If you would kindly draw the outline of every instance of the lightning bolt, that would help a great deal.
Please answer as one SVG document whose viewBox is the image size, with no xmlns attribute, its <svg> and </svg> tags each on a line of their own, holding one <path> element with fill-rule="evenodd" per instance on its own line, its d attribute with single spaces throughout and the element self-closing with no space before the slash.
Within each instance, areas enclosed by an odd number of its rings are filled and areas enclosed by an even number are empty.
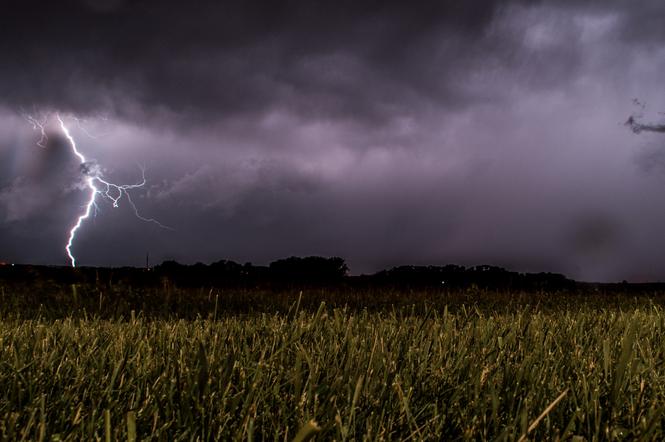
<svg viewBox="0 0 665 442">
<path fill-rule="evenodd" d="M 78 217 L 75 224 L 70 228 L 68 239 L 65 250 L 72 267 L 76 267 L 76 259 L 72 251 L 77 233 L 84 223 L 93 213 L 93 209 L 97 210 L 97 196 L 108 199 L 114 208 L 118 207 L 123 195 L 127 200 L 137 218 L 143 221 L 153 223 L 164 229 L 174 230 L 154 219 L 143 217 L 139 212 L 129 193 L 130 190 L 140 188 L 146 185 L 145 169 L 141 168 L 141 180 L 134 184 L 115 184 L 104 179 L 99 166 L 92 162 L 88 161 L 78 148 L 75 140 L 61 116 L 56 112 L 56 117 L 61 130 L 71 147 L 72 152 L 79 160 L 81 169 L 85 176 L 85 184 L 89 194 L 88 199 L 83 211 Z M 34 130 L 38 130 L 42 136 L 36 144 L 44 149 L 48 140 L 46 129 L 48 121 L 48 116 L 40 120 L 26 114 L 26 118 Z M 81 120 L 74 118 L 75 122 L 80 126 Z"/>
<path fill-rule="evenodd" d="M 86 176 L 86 183 L 90 191 L 88 202 L 85 207 L 84 213 L 79 216 L 75 225 L 71 229 L 69 233 L 69 238 L 65 249 L 70 260 L 72 267 L 76 267 L 76 260 L 71 250 L 77 232 L 80 228 L 85 220 L 90 216 L 93 207 L 96 203 L 96 196 L 99 191 L 95 186 L 95 176 Z M 79 152 L 75 141 L 61 117 L 58 113 L 56 117 L 65 136 L 68 140 L 72 148 L 73 153 L 78 157 L 82 166 L 84 166 L 86 162 L 84 155 L 80 152 Z"/>
<path fill-rule="evenodd" d="M 34 130 L 39 130 L 41 136 L 40 140 L 36 143 L 39 147 L 44 148 L 46 147 L 46 142 L 48 141 L 48 137 L 46 133 L 45 127 L 48 121 L 48 117 L 45 117 L 42 122 L 38 120 L 30 115 L 25 114 L 25 117 L 32 126 Z"/>
</svg>

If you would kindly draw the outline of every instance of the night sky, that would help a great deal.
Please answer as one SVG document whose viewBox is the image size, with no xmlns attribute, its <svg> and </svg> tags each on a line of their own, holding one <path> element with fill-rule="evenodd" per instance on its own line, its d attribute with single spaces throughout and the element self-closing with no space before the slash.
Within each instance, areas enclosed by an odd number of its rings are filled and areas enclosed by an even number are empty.
<svg viewBox="0 0 665 442">
<path fill-rule="evenodd" d="M 0 6 L 0 261 L 68 265 L 64 248 L 69 230 L 85 204 L 84 174 L 52 115 L 62 115 L 83 153 L 100 166 L 106 179 L 123 184 L 141 180 L 141 165 L 146 168 L 147 185 L 131 194 L 142 216 L 156 218 L 173 231 L 137 219 L 127 202 L 116 208 L 100 200 L 98 213 L 81 228 L 73 249 L 81 266 L 143 265 L 147 251 L 154 263 L 171 258 L 187 264 L 225 259 L 263 264 L 282 257 L 316 255 L 345 257 L 354 274 L 404 264 L 493 264 L 519 271 L 551 271 L 590 281 L 665 280 L 665 114 L 665 3 L 661 0 L 627 1 L 448 1 L 424 2 L 356 1 L 222 2 L 214 1 L 92 0 L 43 2 L 10 0 Z M 45 148 L 38 147 L 39 135 L 25 118 L 51 116 Z"/>
</svg>

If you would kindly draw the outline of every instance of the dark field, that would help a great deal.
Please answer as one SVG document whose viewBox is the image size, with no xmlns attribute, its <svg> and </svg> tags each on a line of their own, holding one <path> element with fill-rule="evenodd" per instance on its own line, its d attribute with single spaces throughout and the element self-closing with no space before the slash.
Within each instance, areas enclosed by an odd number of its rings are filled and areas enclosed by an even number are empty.
<svg viewBox="0 0 665 442">
<path fill-rule="evenodd" d="M 665 393 L 665 294 L 657 287 L 576 285 L 560 290 L 493 289 L 472 284 L 450 288 L 392 286 L 375 287 L 352 280 L 324 287 L 313 284 L 259 284 L 255 286 L 183 286 L 164 276 L 150 284 L 95 277 L 51 278 L 38 271 L 35 278 L 0 279 L 0 436 L 4 440 L 289 440 L 314 436 L 319 440 L 544 440 L 663 439 Z"/>
</svg>

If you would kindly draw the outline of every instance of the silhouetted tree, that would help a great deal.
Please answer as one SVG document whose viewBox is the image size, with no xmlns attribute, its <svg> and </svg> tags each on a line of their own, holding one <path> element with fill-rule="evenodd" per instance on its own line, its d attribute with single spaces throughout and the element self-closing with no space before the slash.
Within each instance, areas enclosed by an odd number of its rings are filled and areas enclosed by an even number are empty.
<svg viewBox="0 0 665 442">
<path fill-rule="evenodd" d="M 347 274 L 348 268 L 344 260 L 338 257 L 327 258 L 316 256 L 311 256 L 306 258 L 292 257 L 272 262 L 269 266 L 271 277 L 280 282 L 318 284 L 331 284 L 341 282 Z"/>
</svg>

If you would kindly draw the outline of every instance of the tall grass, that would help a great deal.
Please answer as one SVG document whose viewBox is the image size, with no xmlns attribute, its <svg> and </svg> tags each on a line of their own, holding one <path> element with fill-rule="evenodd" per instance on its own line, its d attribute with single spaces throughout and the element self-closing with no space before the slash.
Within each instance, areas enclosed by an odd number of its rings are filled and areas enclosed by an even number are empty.
<svg viewBox="0 0 665 442">
<path fill-rule="evenodd" d="M 454 312 L 474 309 L 486 313 L 507 313 L 526 309 L 552 312 L 581 309 L 623 309 L 646 308 L 653 305 L 665 306 L 665 293 L 662 289 L 632 288 L 630 292 L 620 292 L 617 286 L 609 288 L 589 286 L 581 286 L 574 290 L 562 291 L 516 291 L 483 289 L 478 287 L 413 289 L 389 287 L 361 287 L 347 286 L 295 288 L 275 287 L 232 288 L 204 287 L 178 287 L 165 277 L 162 287 L 134 286 L 123 283 L 60 283 L 38 277 L 28 281 L 0 281 L 0 319 L 16 318 L 37 319 L 85 318 L 93 316 L 102 319 L 130 318 L 132 310 L 147 318 L 176 319 L 214 319 L 229 314 L 286 313 L 297 303 L 301 309 L 316 312 L 322 302 L 330 308 L 346 308 L 355 312 L 366 310 L 380 312 L 410 308 L 416 314 L 424 315 L 429 308 Z"/>
<path fill-rule="evenodd" d="M 381 313 L 320 306 L 317 311 L 292 309 L 286 313 L 223 316 L 220 320 L 147 320 L 139 315 L 132 321 L 91 319 L 33 320 L 9 319 L 0 323 L 0 437 L 4 440 L 284 440 L 316 438 L 323 440 L 526 440 L 583 437 L 589 440 L 627 438 L 662 439 L 665 386 L 665 312 L 660 306 L 639 306 L 626 311 L 585 307 L 554 312 L 530 308 L 492 312 L 475 309 L 429 309 L 421 315 L 404 308 Z"/>
</svg>

